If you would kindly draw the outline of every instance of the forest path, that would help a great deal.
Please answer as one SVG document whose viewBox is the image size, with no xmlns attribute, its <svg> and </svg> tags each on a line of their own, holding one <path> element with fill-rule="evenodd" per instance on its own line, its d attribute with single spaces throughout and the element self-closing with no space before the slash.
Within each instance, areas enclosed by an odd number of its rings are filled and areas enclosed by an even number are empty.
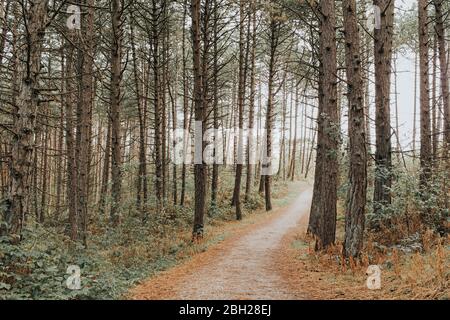
<svg viewBox="0 0 450 320">
<path fill-rule="evenodd" d="M 284 237 L 299 223 L 307 224 L 312 195 L 312 189 L 307 183 L 300 183 L 300 194 L 289 205 L 277 209 L 262 222 L 251 226 L 241 234 L 235 235 L 219 244 L 196 256 L 179 266 L 171 269 L 133 289 L 131 293 L 131 299 L 274 299 L 299 299 L 306 298 L 303 293 L 292 292 L 280 273 L 280 259 L 276 258 Z"/>
</svg>

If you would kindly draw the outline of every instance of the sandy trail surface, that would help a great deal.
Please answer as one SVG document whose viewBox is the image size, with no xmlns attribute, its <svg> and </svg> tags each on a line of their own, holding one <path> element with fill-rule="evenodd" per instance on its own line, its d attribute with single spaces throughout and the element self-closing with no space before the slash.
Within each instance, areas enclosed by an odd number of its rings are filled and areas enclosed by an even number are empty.
<svg viewBox="0 0 450 320">
<path fill-rule="evenodd" d="M 300 223 L 306 224 L 312 197 L 312 188 L 305 183 L 300 185 L 299 193 L 295 200 L 285 207 L 277 209 L 260 223 L 251 226 L 239 234 L 233 236 L 203 253 L 199 254 L 181 265 L 168 270 L 136 287 L 130 293 L 131 299 L 274 299 L 298 299 L 307 298 L 301 293 L 291 291 L 279 271 L 281 262 L 275 258 L 283 240 L 290 231 Z"/>
</svg>

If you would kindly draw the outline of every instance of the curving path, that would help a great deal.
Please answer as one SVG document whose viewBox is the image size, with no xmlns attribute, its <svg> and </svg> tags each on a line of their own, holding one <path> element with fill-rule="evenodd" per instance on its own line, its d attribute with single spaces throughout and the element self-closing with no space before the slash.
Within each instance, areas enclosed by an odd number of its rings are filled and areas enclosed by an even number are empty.
<svg viewBox="0 0 450 320">
<path fill-rule="evenodd" d="M 310 186 L 302 183 L 300 195 L 287 207 L 278 209 L 261 224 L 253 226 L 242 235 L 224 241 L 217 250 L 207 251 L 205 257 L 186 262 L 181 268 L 174 268 L 134 289 L 131 294 L 133 299 L 152 299 L 156 298 L 171 299 L 298 299 L 303 297 L 290 291 L 277 269 L 277 264 L 273 258 L 281 244 L 284 236 L 303 218 L 308 215 L 312 196 L 312 190 Z"/>
</svg>

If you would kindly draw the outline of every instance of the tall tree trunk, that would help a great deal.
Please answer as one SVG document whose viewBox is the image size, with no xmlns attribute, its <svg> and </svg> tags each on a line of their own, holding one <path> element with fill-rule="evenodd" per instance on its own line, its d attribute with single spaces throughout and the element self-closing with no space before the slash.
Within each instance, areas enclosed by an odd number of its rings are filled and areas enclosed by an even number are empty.
<svg viewBox="0 0 450 320">
<path fill-rule="evenodd" d="M 337 102 L 337 84 L 336 37 L 335 30 L 336 18 L 334 0 L 321 0 L 317 9 L 320 16 L 320 28 L 319 51 L 320 58 L 319 89 L 318 134 L 314 189 L 308 232 L 316 236 L 316 250 L 324 248 L 334 243 L 335 239 L 337 207 L 338 161 L 338 151 L 340 135 L 338 107 Z"/>
<path fill-rule="evenodd" d="M 173 135 L 172 136 L 172 146 L 173 158 L 175 159 L 176 153 L 175 155 L 176 140 L 175 131 L 177 128 L 177 112 L 178 90 L 178 59 L 175 62 L 175 74 L 174 79 L 173 90 L 168 82 L 168 87 L 169 95 L 171 99 L 172 109 L 171 108 L 172 113 L 171 115 Z M 173 205 L 177 205 L 178 198 L 177 181 L 177 166 L 175 162 L 173 162 L 172 169 L 172 193 Z M 177 43 L 178 39 L 175 39 Z M 169 43 L 169 38 L 168 41 Z M 170 148 L 169 151 L 170 153 Z"/>
<path fill-rule="evenodd" d="M 146 113 L 145 104 L 143 100 L 143 96 L 141 89 L 142 82 L 139 76 L 138 64 L 139 60 L 136 52 L 134 28 L 134 19 L 131 15 L 130 28 L 130 39 L 133 61 L 133 73 L 135 84 L 136 96 L 138 113 L 139 127 L 139 162 L 137 184 L 136 205 L 138 211 L 143 219 L 146 214 L 146 206 L 148 199 L 147 177 L 146 150 Z"/>
<path fill-rule="evenodd" d="M 74 97 L 75 87 L 73 84 L 73 79 L 75 74 L 74 69 L 74 48 L 68 40 L 67 44 L 68 48 L 65 79 L 65 85 L 67 96 L 65 100 L 66 120 L 66 142 L 67 164 L 67 184 L 66 188 L 68 205 L 69 223 L 70 227 L 69 232 L 70 238 L 74 241 L 78 239 L 78 216 L 77 205 L 78 207 L 77 198 L 78 191 L 77 182 L 77 165 L 75 149 L 75 140 L 74 131 L 75 127 L 74 122 L 74 111 L 75 95 Z"/>
<path fill-rule="evenodd" d="M 108 112 L 107 124 L 105 148 L 104 150 L 103 169 L 101 183 L 100 196 L 99 211 L 103 213 L 106 211 L 106 202 L 108 194 L 108 189 L 110 172 L 111 158 L 111 140 L 112 132 L 111 134 L 112 129 L 111 120 L 110 114 Z"/>
<path fill-rule="evenodd" d="M 416 150 L 417 122 L 417 86 L 418 60 L 418 55 L 417 50 L 414 55 L 414 93 L 413 114 L 413 130 L 412 149 L 413 163 L 415 162 L 416 158 Z"/>
<path fill-rule="evenodd" d="M 370 51 L 372 38 L 370 34 L 363 29 L 362 28 L 360 37 L 361 39 L 363 49 L 361 52 L 363 67 L 364 96 L 365 118 L 366 143 L 366 147 L 368 154 L 368 166 L 372 165 L 371 164 L 372 145 L 370 121 L 370 68 Z M 361 3 L 362 20 L 367 20 L 367 2 L 364 0 Z M 370 181 L 371 185 L 374 181 Z"/>
<path fill-rule="evenodd" d="M 120 122 L 121 102 L 121 88 L 122 68 L 121 64 L 122 56 L 122 42 L 123 34 L 122 27 L 123 23 L 122 18 L 122 0 L 112 0 L 112 28 L 111 51 L 111 82 L 110 86 L 111 120 L 111 129 L 112 177 L 112 203 L 110 215 L 111 221 L 113 225 L 117 225 L 120 219 L 119 214 L 119 209 L 121 202 L 122 176 L 122 171 L 121 167 L 122 163 L 121 142 L 120 130 L 121 128 Z"/>
<path fill-rule="evenodd" d="M 194 165 L 195 199 L 195 207 L 193 231 L 193 241 L 200 241 L 203 237 L 206 192 L 206 165 L 203 161 L 202 157 L 205 147 L 205 143 L 203 140 L 203 135 L 206 129 L 206 114 L 205 105 L 203 100 L 202 71 L 201 40 L 201 31 L 200 27 L 201 9 L 201 4 L 200 0 L 191 0 L 192 33 L 193 53 L 194 95 L 195 119 L 195 147 L 196 157 L 201 157 Z"/>
<path fill-rule="evenodd" d="M 182 75 L 183 89 L 183 131 L 184 129 L 183 138 L 183 160 L 181 176 L 181 184 L 180 205 L 184 206 L 186 187 L 186 174 L 187 168 L 186 162 L 187 150 L 187 141 L 188 137 L 187 132 L 189 125 L 189 108 L 188 87 L 187 64 L 186 41 L 186 25 L 188 5 L 188 0 L 184 0 L 183 22 L 182 37 L 182 58 L 183 60 L 182 65 L 183 71 Z"/>
<path fill-rule="evenodd" d="M 160 133 L 161 137 L 161 177 L 162 199 L 162 204 L 165 204 L 166 200 L 167 168 L 167 142 L 166 138 L 167 124 L 167 103 L 166 94 L 168 66 L 167 41 L 168 28 L 167 27 L 167 4 L 165 0 L 161 2 L 162 7 L 160 13 L 161 21 L 159 24 L 158 33 L 160 33 L 162 38 L 161 45 L 161 56 L 160 63 L 162 72 L 161 76 L 160 91 L 161 100 L 160 105 L 161 125 L 161 129 Z"/>
<path fill-rule="evenodd" d="M 429 70 L 429 49 L 428 26 L 427 0 L 419 0 L 419 5 L 418 9 L 419 13 L 419 36 L 420 74 L 420 126 L 421 127 L 420 140 L 421 145 L 420 152 L 420 164 L 421 168 L 420 183 L 424 192 L 427 192 L 426 188 L 428 184 L 431 174 L 432 151 L 431 140 L 430 105 Z"/>
<path fill-rule="evenodd" d="M 304 105 L 302 109 L 302 110 L 304 114 L 303 132 L 302 141 L 302 158 L 301 169 L 301 173 L 302 175 L 305 171 L 305 165 L 307 158 L 307 137 L 308 117 L 308 108 L 307 110 L 308 104 L 308 100 L 306 96 L 306 86 L 303 95 L 304 101 Z M 312 130 L 309 130 L 310 135 Z"/>
<path fill-rule="evenodd" d="M 359 33 L 355 0 L 343 0 L 344 23 L 345 37 L 347 88 L 348 89 L 347 96 L 349 108 L 349 126 L 348 130 L 350 138 L 349 145 L 350 153 L 349 182 L 350 186 L 348 194 L 346 213 L 344 249 L 344 255 L 347 257 L 359 257 L 363 246 L 363 239 L 365 220 L 365 211 L 367 187 L 367 157 L 365 129 L 365 113 L 362 71 L 360 52 L 360 35 Z"/>
<path fill-rule="evenodd" d="M 56 184 L 56 195 L 55 212 L 56 219 L 58 219 L 60 215 L 61 211 L 62 194 L 63 190 L 62 181 L 63 183 L 63 177 L 64 157 L 62 156 L 63 152 L 64 126 L 64 121 L 65 113 L 64 115 L 65 104 L 65 100 L 67 97 L 61 95 L 60 115 L 59 130 L 56 130 L 57 138 L 58 142 L 57 145 L 57 149 L 59 154 L 56 159 L 57 163 L 56 165 L 57 169 Z M 66 61 L 63 50 L 61 50 L 61 92 L 64 92 L 66 77 L 66 67 L 65 65 Z M 64 44 L 64 41 L 61 42 Z"/>
<path fill-rule="evenodd" d="M 213 85 L 213 96 L 212 100 L 213 116 L 214 140 L 214 161 L 212 166 L 211 193 L 211 207 L 216 207 L 217 203 L 217 197 L 219 177 L 219 165 L 217 162 L 217 154 L 219 146 L 217 142 L 218 138 L 219 122 L 219 112 L 218 108 L 219 104 L 218 79 L 219 67 L 218 63 L 219 55 L 218 49 L 219 33 L 218 35 L 219 12 L 218 1 L 214 0 L 213 5 L 214 10 L 213 35 L 213 73 L 212 77 Z"/>
<path fill-rule="evenodd" d="M 22 229 L 31 195 L 30 188 L 30 176 L 32 172 L 32 165 L 30 161 L 33 156 L 34 148 L 33 141 L 36 125 L 36 117 L 38 105 L 38 84 L 41 67 L 41 54 L 47 20 L 47 0 L 36 0 L 30 3 L 28 8 L 26 4 L 22 5 L 22 15 L 26 21 L 27 27 L 23 31 L 23 38 L 26 42 L 21 45 L 18 55 L 20 62 L 18 68 L 19 77 L 18 90 L 12 127 L 15 136 L 11 144 L 11 156 L 8 164 L 10 175 L 10 182 L 7 207 L 3 215 L 3 221 L 7 223 L 5 228 L 0 230 L 0 235 L 12 235 L 15 241 L 20 240 Z"/>
<path fill-rule="evenodd" d="M 249 137 L 247 140 L 247 171 L 246 182 L 245 197 L 245 201 L 248 201 L 251 192 L 252 184 L 252 177 L 254 165 L 254 119 L 255 115 L 254 115 L 256 87 L 255 77 L 256 75 L 256 36 L 257 38 L 256 31 L 257 26 L 256 23 L 256 14 L 255 1 L 253 0 L 250 5 L 251 11 L 251 21 L 252 27 L 251 45 L 250 64 L 250 88 L 249 111 L 249 126 L 248 124 L 249 132 Z"/>
<path fill-rule="evenodd" d="M 431 104 L 432 118 L 431 122 L 432 124 L 431 128 L 432 146 L 432 160 L 433 166 L 437 166 L 438 162 L 438 154 L 439 134 L 440 136 L 438 125 L 438 119 L 439 105 L 437 95 L 437 58 L 438 54 L 437 53 L 438 49 L 437 40 L 437 35 L 435 32 L 433 42 L 432 70 L 432 91 Z"/>
<path fill-rule="evenodd" d="M 240 0 L 240 8 L 239 12 L 240 16 L 239 31 L 239 69 L 238 92 L 238 126 L 239 128 L 237 146 L 237 157 L 234 192 L 233 197 L 233 202 L 236 207 L 236 219 L 241 221 L 242 217 L 241 202 L 240 197 L 241 181 L 243 168 L 244 158 L 243 124 L 244 120 L 245 85 L 246 81 L 246 64 L 245 29 L 245 0 Z"/>
<path fill-rule="evenodd" d="M 285 180 L 285 142 L 286 120 L 287 99 L 286 78 L 286 71 L 285 71 L 283 79 L 284 77 L 282 88 L 282 98 L 281 123 L 280 142 L 279 163 L 277 175 L 278 177 L 281 176 L 283 181 Z"/>
<path fill-rule="evenodd" d="M 392 183 L 392 156 L 390 112 L 390 99 L 392 52 L 394 13 L 394 0 L 375 0 L 374 4 L 380 8 L 381 13 L 381 28 L 374 31 L 375 79 L 376 131 L 375 175 L 374 184 L 374 212 L 380 216 L 385 206 L 391 205 L 391 195 L 390 190 Z"/>
<path fill-rule="evenodd" d="M 394 97 L 395 119 L 395 129 L 396 145 L 396 149 L 395 149 L 397 164 L 400 164 L 400 156 L 401 152 L 400 135 L 399 117 L 398 98 L 398 86 L 397 65 L 397 56 L 396 53 L 393 62 L 394 84 L 394 93 L 393 91 Z"/>
<path fill-rule="evenodd" d="M 47 125 L 43 134 L 44 139 L 44 143 L 43 143 L 41 156 L 42 168 L 41 175 L 42 179 L 41 192 L 41 198 L 40 202 L 41 204 L 39 214 L 39 223 L 44 224 L 48 207 L 47 198 L 47 192 L 48 194 L 47 188 L 49 175 L 48 170 L 48 158 L 49 136 L 49 129 Z M 48 113 L 48 111 L 45 112 Z"/>
<path fill-rule="evenodd" d="M 269 65 L 268 88 L 268 98 L 266 116 L 266 131 L 265 142 L 263 148 L 264 155 L 262 164 L 262 168 L 266 171 L 262 176 L 264 179 L 265 205 L 266 212 L 272 210 L 271 193 L 272 157 L 272 134 L 274 118 L 275 88 L 276 66 L 277 60 L 276 62 L 277 51 L 279 44 L 281 22 L 275 12 L 271 13 L 270 30 L 270 44 L 269 51 L 270 49 Z M 260 185 L 260 190 L 263 188 Z"/>
<path fill-rule="evenodd" d="M 294 127 L 294 135 L 292 144 L 292 150 L 290 168 L 290 177 L 291 181 L 294 181 L 295 177 L 296 164 L 297 144 L 297 134 L 298 118 L 299 98 L 299 86 L 297 83 L 295 90 L 295 106 Z"/>
<path fill-rule="evenodd" d="M 445 44 L 446 35 L 444 25 L 444 13 L 442 7 L 445 0 L 434 0 L 435 9 L 436 13 L 436 28 L 439 51 L 440 79 L 440 84 L 444 114 L 444 140 L 445 142 L 443 150 L 445 150 L 444 158 L 448 159 L 449 155 L 450 143 L 450 102 L 449 85 L 450 65 L 446 51 L 446 42 Z"/>
<path fill-rule="evenodd" d="M 76 155 L 78 172 L 77 183 L 78 186 L 77 197 L 78 202 L 77 207 L 77 213 L 79 226 L 78 229 L 83 243 L 86 247 L 87 241 L 88 207 L 89 191 L 89 184 L 91 129 L 91 116 L 93 101 L 93 49 L 94 45 L 93 41 L 94 31 L 94 5 L 93 0 L 86 0 L 88 7 L 86 18 L 82 23 L 83 34 L 78 39 L 78 81 L 77 125 L 76 150 Z M 83 4 L 80 0 L 80 4 Z"/>
<path fill-rule="evenodd" d="M 160 73 L 159 48 L 159 28 L 158 30 L 160 11 L 157 7 L 157 0 L 152 0 L 152 54 L 153 88 L 154 118 L 154 143 L 155 165 L 155 193 L 159 208 L 161 207 L 163 199 L 162 188 L 162 180 L 163 176 L 162 169 L 162 152 L 165 152 L 162 148 L 161 133 L 162 124 L 161 117 L 161 99 L 160 86 L 161 88 L 159 73 Z"/>
</svg>

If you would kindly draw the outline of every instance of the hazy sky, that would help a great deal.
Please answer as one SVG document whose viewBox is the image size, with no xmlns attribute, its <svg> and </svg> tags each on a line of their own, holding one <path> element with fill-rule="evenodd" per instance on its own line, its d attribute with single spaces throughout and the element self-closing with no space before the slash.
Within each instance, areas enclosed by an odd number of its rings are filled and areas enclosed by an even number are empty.
<svg viewBox="0 0 450 320">
<path fill-rule="evenodd" d="M 391 80 L 391 123 L 394 129 L 396 125 L 395 102 L 395 79 L 397 83 L 397 96 L 399 131 L 399 138 L 403 151 L 412 150 L 414 113 L 414 52 L 403 50 L 394 57 L 395 61 L 393 62 L 392 67 L 396 65 L 397 75 L 396 78 L 393 72 Z M 372 64 L 371 87 L 370 85 L 371 117 L 372 120 L 371 127 L 372 145 L 375 143 L 375 107 L 374 102 L 375 98 L 374 71 Z M 412 9 L 417 0 L 396 0 L 395 4 L 396 10 L 396 16 L 405 11 Z M 345 133 L 347 132 L 347 120 L 344 116 L 341 130 Z M 395 149 L 396 146 L 396 136 L 393 136 L 392 144 Z M 416 122 L 419 124 L 421 114 L 417 113 Z M 417 128 L 416 137 L 417 142 L 419 135 L 419 128 Z M 419 98 L 417 91 L 417 103 Z M 416 108 L 419 108 L 418 103 Z M 416 148 L 419 146 L 416 143 Z"/>
<path fill-rule="evenodd" d="M 399 118 L 400 136 L 402 147 L 409 150 L 411 148 L 414 116 L 414 53 L 408 52 L 406 56 L 399 54 L 397 62 L 397 82 Z M 397 0 L 395 5 L 403 10 L 411 8 L 418 1 L 412 0 Z M 394 96 L 392 96 L 392 124 L 395 125 L 395 113 Z M 392 77 L 392 93 L 394 90 L 394 77 Z M 419 117 L 417 116 L 415 121 L 419 121 Z"/>
</svg>

